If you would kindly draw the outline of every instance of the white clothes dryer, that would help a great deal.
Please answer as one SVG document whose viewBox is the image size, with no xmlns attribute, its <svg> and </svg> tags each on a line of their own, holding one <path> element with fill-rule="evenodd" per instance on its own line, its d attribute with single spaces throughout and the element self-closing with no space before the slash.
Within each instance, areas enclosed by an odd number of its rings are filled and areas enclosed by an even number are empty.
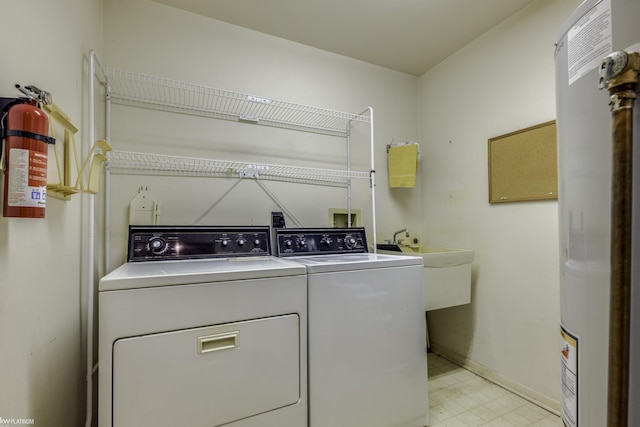
<svg viewBox="0 0 640 427">
<path fill-rule="evenodd" d="M 306 267 L 308 288 L 308 317 L 309 427 L 423 427 L 428 425 L 428 396 L 426 347 L 422 278 L 423 264 L 420 257 L 368 254 L 364 228 L 330 229 L 276 229 L 278 255 L 294 261 Z"/>
<path fill-rule="evenodd" d="M 307 298 L 305 269 L 300 265 L 270 256 L 269 227 L 211 227 L 131 226 L 129 243 L 129 261 L 99 281 L 99 427 L 172 427 L 179 426 L 202 427 L 298 427 L 307 425 Z"/>
</svg>

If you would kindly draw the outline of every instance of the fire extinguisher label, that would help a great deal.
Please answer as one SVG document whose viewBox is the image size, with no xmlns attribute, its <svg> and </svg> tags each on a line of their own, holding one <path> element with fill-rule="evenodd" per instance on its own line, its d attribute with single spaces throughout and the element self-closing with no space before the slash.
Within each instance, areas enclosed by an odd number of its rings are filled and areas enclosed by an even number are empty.
<svg viewBox="0 0 640 427">
<path fill-rule="evenodd" d="M 46 204 L 47 159 L 46 154 L 33 150 L 14 148 L 9 149 L 9 162 L 10 168 L 7 197 L 7 205 L 13 207 L 37 207 L 44 208 Z"/>
</svg>

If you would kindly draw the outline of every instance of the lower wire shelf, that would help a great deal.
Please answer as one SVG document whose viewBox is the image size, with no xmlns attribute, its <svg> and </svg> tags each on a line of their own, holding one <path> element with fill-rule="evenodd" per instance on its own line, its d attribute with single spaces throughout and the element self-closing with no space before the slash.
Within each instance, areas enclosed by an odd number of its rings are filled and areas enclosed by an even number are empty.
<svg viewBox="0 0 640 427">
<path fill-rule="evenodd" d="M 352 179 L 370 179 L 370 172 L 298 167 L 209 159 L 158 154 L 114 150 L 108 153 L 108 166 L 110 173 L 117 174 L 171 176 L 210 177 L 246 178 L 301 183 L 326 186 L 347 187 Z"/>
</svg>

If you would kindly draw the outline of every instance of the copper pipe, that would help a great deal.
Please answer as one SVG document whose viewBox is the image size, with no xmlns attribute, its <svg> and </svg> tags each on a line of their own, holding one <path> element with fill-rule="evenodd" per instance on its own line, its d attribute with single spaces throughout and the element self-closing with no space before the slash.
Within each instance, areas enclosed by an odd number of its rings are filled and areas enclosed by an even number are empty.
<svg viewBox="0 0 640 427">
<path fill-rule="evenodd" d="M 610 88 L 612 103 L 612 162 L 611 242 L 610 320 L 609 341 L 608 427 L 626 427 L 628 422 L 630 329 L 631 303 L 631 260 L 632 194 L 632 176 L 633 108 L 636 95 L 636 82 Z"/>
</svg>

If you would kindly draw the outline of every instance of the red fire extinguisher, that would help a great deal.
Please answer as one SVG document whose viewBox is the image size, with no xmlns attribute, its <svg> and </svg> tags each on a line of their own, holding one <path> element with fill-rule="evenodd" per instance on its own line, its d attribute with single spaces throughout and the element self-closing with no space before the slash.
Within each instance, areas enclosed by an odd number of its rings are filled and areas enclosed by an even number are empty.
<svg viewBox="0 0 640 427">
<path fill-rule="evenodd" d="M 15 86 L 30 97 L 26 98 L 0 98 L 0 105 L 3 104 L 0 132 L 4 140 L 3 155 L 5 160 L 3 213 L 3 217 L 45 218 L 46 197 L 48 144 L 55 143 L 54 139 L 48 136 L 49 128 L 49 121 L 47 115 L 39 106 L 42 101 L 37 89 L 32 87 L 22 88 Z"/>
</svg>

